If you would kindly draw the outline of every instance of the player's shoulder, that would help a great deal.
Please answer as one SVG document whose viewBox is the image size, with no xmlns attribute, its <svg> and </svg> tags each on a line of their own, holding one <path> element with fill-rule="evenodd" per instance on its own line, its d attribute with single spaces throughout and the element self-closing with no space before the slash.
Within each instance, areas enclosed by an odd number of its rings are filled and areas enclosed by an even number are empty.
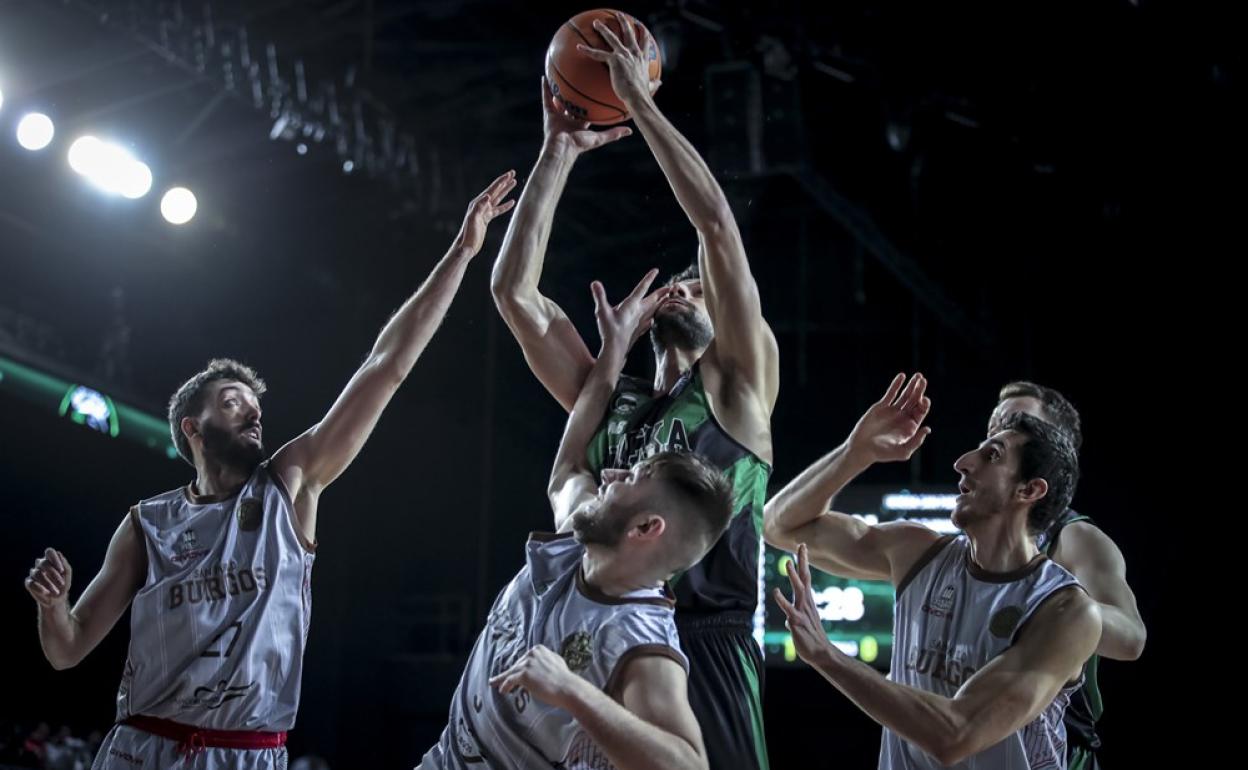
<svg viewBox="0 0 1248 770">
<path fill-rule="evenodd" d="M 1037 609 L 1034 616 L 1024 629 L 1020 637 L 1030 639 L 1043 638 L 1047 644 L 1056 640 L 1065 643 L 1073 643 L 1084 638 L 1093 639 L 1093 647 L 1100 636 L 1102 619 L 1098 603 L 1092 599 L 1083 587 L 1077 584 L 1071 584 L 1055 590 Z"/>
<path fill-rule="evenodd" d="M 140 514 L 147 508 L 167 506 L 173 504 L 178 504 L 186 501 L 186 487 L 181 486 L 142 499 L 135 506 Z"/>
</svg>

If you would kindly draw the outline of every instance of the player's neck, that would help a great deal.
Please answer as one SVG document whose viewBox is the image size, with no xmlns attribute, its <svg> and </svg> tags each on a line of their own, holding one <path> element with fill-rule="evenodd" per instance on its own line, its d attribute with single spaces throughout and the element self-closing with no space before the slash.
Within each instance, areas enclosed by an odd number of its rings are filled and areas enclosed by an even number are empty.
<svg viewBox="0 0 1248 770">
<path fill-rule="evenodd" d="M 240 489 L 250 476 L 250 472 L 237 467 L 224 465 L 203 457 L 197 464 L 197 476 L 190 489 L 191 494 L 195 499 L 207 502 L 220 500 L 230 497 Z"/>
<path fill-rule="evenodd" d="M 656 370 L 654 382 L 654 390 L 656 394 L 666 394 L 673 388 L 683 373 L 692 368 L 705 352 L 706 348 L 690 350 L 672 346 L 658 354 L 656 361 Z"/>
<path fill-rule="evenodd" d="M 1032 561 L 1039 552 L 1026 526 L 1026 518 L 1004 514 L 978 522 L 973 527 L 966 530 L 971 546 L 971 558 L 982 569 L 995 573 L 1008 573 L 1020 569 Z"/>
<path fill-rule="evenodd" d="M 638 570 L 636 564 L 625 564 L 612 553 L 605 553 L 591 547 L 586 549 L 582 562 L 583 577 L 587 585 L 608 596 L 620 597 L 636 591 L 657 587 L 662 584 L 662 576 L 648 574 L 647 570 Z"/>
</svg>

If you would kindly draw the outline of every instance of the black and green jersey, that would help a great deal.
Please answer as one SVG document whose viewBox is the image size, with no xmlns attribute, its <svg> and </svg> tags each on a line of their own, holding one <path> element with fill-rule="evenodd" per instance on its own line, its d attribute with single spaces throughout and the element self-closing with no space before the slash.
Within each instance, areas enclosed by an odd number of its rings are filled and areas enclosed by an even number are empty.
<svg viewBox="0 0 1248 770">
<path fill-rule="evenodd" d="M 588 448 L 588 463 L 596 473 L 605 468 L 626 468 L 661 451 L 692 451 L 726 473 L 734 485 L 734 516 L 727 532 L 699 563 L 672 582 L 677 598 L 677 614 L 682 615 L 730 610 L 755 612 L 760 598 L 760 564 L 762 557 L 762 518 L 770 466 L 727 434 L 711 413 L 698 364 L 681 377 L 669 394 L 654 397 L 651 383 L 623 375 L 612 396 L 602 424 Z"/>
<path fill-rule="evenodd" d="M 1093 655 L 1085 665 L 1085 680 L 1083 686 L 1073 694 L 1064 716 L 1068 737 L 1068 742 L 1072 750 L 1077 749 L 1095 750 L 1100 748 L 1100 739 L 1096 732 L 1096 724 L 1104 710 L 1097 680 L 1098 656 Z M 1061 531 L 1069 524 L 1082 521 L 1093 523 L 1091 518 L 1068 509 L 1036 538 L 1038 549 L 1050 556 L 1055 551 Z"/>
</svg>

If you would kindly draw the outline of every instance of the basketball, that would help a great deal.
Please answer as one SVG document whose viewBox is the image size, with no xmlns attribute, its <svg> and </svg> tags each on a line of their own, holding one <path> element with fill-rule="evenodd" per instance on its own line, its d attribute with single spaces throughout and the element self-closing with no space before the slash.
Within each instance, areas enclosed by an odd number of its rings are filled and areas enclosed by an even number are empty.
<svg viewBox="0 0 1248 770">
<path fill-rule="evenodd" d="M 613 10 L 600 9 L 580 13 L 563 24 L 553 37 L 547 52 L 545 68 L 547 79 L 554 95 L 571 116 L 593 124 L 604 125 L 622 122 L 629 117 L 626 107 L 613 91 L 608 65 L 594 60 L 575 48 L 579 44 L 606 51 L 611 50 L 609 45 L 592 25 L 595 20 L 600 20 L 623 41 L 623 34 Z M 652 82 L 658 80 L 661 74 L 661 62 L 657 43 L 642 23 L 631 16 L 624 14 L 634 25 L 637 39 L 649 64 L 649 77 Z"/>
</svg>

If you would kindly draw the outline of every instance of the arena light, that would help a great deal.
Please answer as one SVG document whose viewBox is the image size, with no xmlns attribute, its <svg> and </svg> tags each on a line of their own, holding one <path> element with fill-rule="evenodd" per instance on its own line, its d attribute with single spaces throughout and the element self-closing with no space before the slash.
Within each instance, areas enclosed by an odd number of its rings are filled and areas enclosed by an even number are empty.
<svg viewBox="0 0 1248 770">
<path fill-rule="evenodd" d="M 115 400 L 106 393 L 81 383 L 74 383 L 7 358 L 0 356 L 0 392 L 21 399 L 46 411 L 103 435 L 136 442 L 171 459 L 179 458 L 171 439 L 168 424 L 165 419 Z"/>
<path fill-rule="evenodd" d="M 149 192 L 153 181 L 151 170 L 146 164 L 133 158 L 130 153 L 118 145 L 88 135 L 79 138 L 71 146 L 68 153 L 68 162 L 73 170 L 86 178 L 95 186 L 103 191 L 133 199 L 141 198 Z"/>
<path fill-rule="evenodd" d="M 55 132 L 53 122 L 47 115 L 40 113 L 29 113 L 21 118 L 17 126 L 16 133 L 17 139 L 20 145 L 27 150 L 34 151 L 42 150 L 50 144 Z"/>
<path fill-rule="evenodd" d="M 153 178 L 149 167 L 141 161 L 133 160 L 124 170 L 118 181 L 118 192 L 125 197 L 131 199 L 137 199 L 146 195 L 151 189 Z"/>
<path fill-rule="evenodd" d="M 197 208 L 197 201 L 194 195 L 189 189 L 182 187 L 175 187 L 166 192 L 162 198 L 160 207 L 162 215 L 171 224 L 180 225 L 190 221 L 195 215 Z"/>
<path fill-rule="evenodd" d="M 885 495 L 883 499 L 883 509 L 890 511 L 952 511 L 956 504 L 957 494 L 920 494 L 900 493 Z"/>
<path fill-rule="evenodd" d="M 4 101 L 4 98 L 3 89 L 0 89 L 0 109 L 2 109 Z"/>
</svg>

